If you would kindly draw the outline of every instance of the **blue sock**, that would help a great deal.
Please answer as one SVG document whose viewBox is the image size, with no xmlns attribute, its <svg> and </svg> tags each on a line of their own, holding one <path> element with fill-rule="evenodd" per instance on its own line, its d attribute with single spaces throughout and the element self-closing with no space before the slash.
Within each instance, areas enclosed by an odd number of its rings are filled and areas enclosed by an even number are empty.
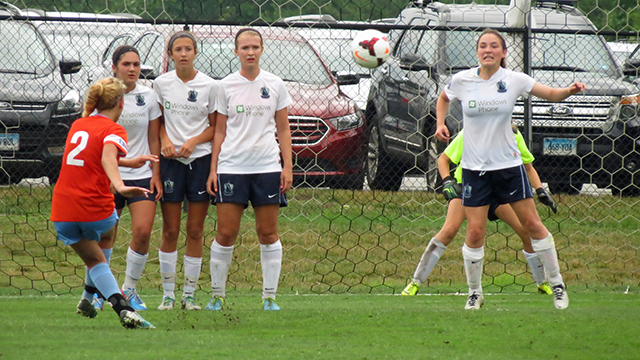
<svg viewBox="0 0 640 360">
<path fill-rule="evenodd" d="M 112 253 L 112 249 L 102 249 L 104 255 L 106 259 L 107 264 L 109 265 L 110 263 L 110 258 Z"/>
<path fill-rule="evenodd" d="M 106 299 L 109 299 L 112 295 L 120 292 L 118 285 L 107 263 L 100 263 L 95 266 L 89 271 L 89 276 L 95 285 L 96 288 L 103 294 Z"/>
<path fill-rule="evenodd" d="M 89 270 L 86 266 L 85 269 L 85 274 L 86 272 L 85 280 L 85 284 L 88 286 L 93 287 L 97 287 L 90 277 L 89 274 Z M 110 264 L 110 258 L 112 253 L 112 249 L 102 249 L 103 253 L 105 256 L 107 263 L 107 265 Z M 93 299 L 94 295 L 84 290 L 82 296 L 84 298 L 91 300 Z"/>
</svg>

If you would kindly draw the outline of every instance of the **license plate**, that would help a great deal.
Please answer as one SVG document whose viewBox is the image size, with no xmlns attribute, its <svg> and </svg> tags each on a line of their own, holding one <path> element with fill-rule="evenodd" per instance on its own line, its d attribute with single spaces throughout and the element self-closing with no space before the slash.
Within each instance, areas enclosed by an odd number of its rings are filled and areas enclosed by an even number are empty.
<svg viewBox="0 0 640 360">
<path fill-rule="evenodd" d="M 577 139 L 559 138 L 544 138 L 543 149 L 543 155 L 560 156 L 577 155 Z"/>
<path fill-rule="evenodd" d="M 19 150 L 19 134 L 8 134 L 4 133 L 6 134 L 0 134 L 0 151 L 15 151 Z"/>
</svg>

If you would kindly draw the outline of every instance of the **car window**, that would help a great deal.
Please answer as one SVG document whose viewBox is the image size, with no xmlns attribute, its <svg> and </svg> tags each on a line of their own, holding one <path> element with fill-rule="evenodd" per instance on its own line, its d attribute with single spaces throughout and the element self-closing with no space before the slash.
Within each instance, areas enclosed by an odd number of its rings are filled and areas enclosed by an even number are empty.
<svg viewBox="0 0 640 360">
<path fill-rule="evenodd" d="M 0 26 L 0 48 L 3 49 L 0 53 L 0 72 L 9 73 L 42 74 L 47 74 L 53 71 L 54 67 L 53 56 L 45 44 L 43 39 L 36 30 L 34 26 L 26 22 L 12 21 L 7 20 L 2 22 L 2 26 Z"/>
<path fill-rule="evenodd" d="M 140 55 L 141 63 L 148 66 L 152 66 L 156 75 L 161 74 L 160 70 L 162 66 L 164 49 L 164 40 L 161 34 L 153 32 L 143 35 L 140 39 L 135 42 L 134 46 L 138 51 Z"/>
<path fill-rule="evenodd" d="M 308 39 L 311 44 L 320 54 L 329 67 L 332 72 L 342 72 L 364 74 L 369 74 L 369 70 L 358 65 L 353 61 L 353 57 L 351 53 L 351 39 L 317 39 Z"/>
<path fill-rule="evenodd" d="M 605 72 L 612 76 L 615 76 L 616 68 L 603 41 L 598 37 L 594 35 L 584 34 L 578 34 L 540 33 L 535 35 L 532 41 L 532 68 L 557 67 L 563 67 L 574 68 L 590 72 Z"/>
<path fill-rule="evenodd" d="M 415 54 L 417 51 L 417 46 L 421 36 L 423 32 L 422 30 L 407 30 L 403 35 L 399 44 L 396 51 L 396 56 L 400 58 L 407 55 L 411 54 Z M 423 54 L 424 56 L 429 54 Z"/>
<path fill-rule="evenodd" d="M 111 70 L 112 58 L 113 54 L 118 47 L 122 45 L 131 44 L 133 41 L 133 35 L 129 34 L 125 34 L 118 36 L 111 42 L 109 46 L 104 53 L 102 57 L 102 61 L 103 65 L 106 69 Z"/>
</svg>

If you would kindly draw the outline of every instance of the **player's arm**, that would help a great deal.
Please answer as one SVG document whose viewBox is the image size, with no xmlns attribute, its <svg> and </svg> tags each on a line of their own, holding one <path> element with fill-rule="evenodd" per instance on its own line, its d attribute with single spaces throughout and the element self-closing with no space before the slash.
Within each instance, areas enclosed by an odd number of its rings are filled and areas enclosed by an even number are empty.
<svg viewBox="0 0 640 360">
<path fill-rule="evenodd" d="M 532 164 L 533 163 L 529 163 L 524 165 L 532 187 L 534 188 L 539 201 L 546 206 L 548 206 L 555 213 L 557 213 L 557 206 L 551 197 L 544 189 L 542 186 L 542 183 L 539 176 Z"/>
<path fill-rule="evenodd" d="M 104 170 L 116 191 L 126 197 L 143 196 L 150 192 L 147 188 L 125 186 L 120 174 L 118 167 L 118 157 L 119 149 L 114 143 L 105 143 L 103 147 L 101 162 Z"/>
<path fill-rule="evenodd" d="M 436 108 L 437 128 L 435 134 L 436 139 L 445 142 L 449 141 L 450 135 L 448 129 L 445 122 L 449 109 L 450 101 L 448 97 L 443 90 L 437 100 Z"/>
<path fill-rule="evenodd" d="M 147 162 L 151 162 L 152 164 L 160 162 L 157 155 L 144 154 L 146 155 L 137 156 L 139 157 L 129 159 L 121 158 L 118 161 L 118 165 L 122 167 L 137 168 L 144 166 Z"/>
<path fill-rule="evenodd" d="M 160 130 L 160 118 L 158 118 L 149 122 L 148 133 L 148 138 L 149 146 L 151 154 L 159 158 L 161 153 Z M 160 171 L 160 166 L 159 161 L 151 163 L 152 173 L 152 177 L 150 181 L 150 191 L 156 193 L 156 201 L 160 200 L 163 194 L 163 187 L 161 182 Z"/>
<path fill-rule="evenodd" d="M 159 129 L 159 136 L 161 144 L 161 153 L 164 157 L 170 159 L 174 159 L 178 157 L 177 153 L 175 149 L 175 145 L 173 144 L 166 131 L 165 123 L 164 110 L 160 104 L 161 113 L 162 113 L 159 119 L 160 120 L 159 124 L 160 128 Z"/>
<path fill-rule="evenodd" d="M 292 143 L 289 123 L 288 118 L 288 108 L 286 107 L 275 112 L 275 119 L 279 145 L 283 162 L 283 169 L 281 175 L 281 192 L 286 193 L 291 187 L 293 183 L 292 166 Z"/>
<path fill-rule="evenodd" d="M 442 153 L 438 158 L 437 162 L 438 166 L 438 170 L 440 175 L 443 180 L 442 187 L 442 193 L 446 200 L 449 201 L 456 198 L 461 198 L 461 186 L 457 182 L 450 174 L 449 169 L 449 165 L 451 161 L 449 157 L 446 153 Z"/>
<path fill-rule="evenodd" d="M 226 136 L 226 128 L 228 116 L 216 112 L 216 119 L 214 123 L 214 135 L 212 143 L 212 153 L 210 171 L 206 187 L 209 194 L 214 196 L 218 190 L 217 177 L 217 170 L 218 160 L 222 144 Z"/>
<path fill-rule="evenodd" d="M 584 83 L 576 82 L 568 87 L 562 88 L 555 88 L 540 84 L 536 82 L 529 93 L 535 96 L 553 102 L 560 102 L 568 97 L 586 89 L 586 85 Z"/>
</svg>

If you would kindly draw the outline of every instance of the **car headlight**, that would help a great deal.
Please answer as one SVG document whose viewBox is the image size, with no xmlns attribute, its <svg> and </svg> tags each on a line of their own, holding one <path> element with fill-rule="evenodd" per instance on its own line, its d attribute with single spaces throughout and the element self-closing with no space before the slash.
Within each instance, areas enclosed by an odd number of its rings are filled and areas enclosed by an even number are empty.
<svg viewBox="0 0 640 360">
<path fill-rule="evenodd" d="M 339 131 L 343 131 L 353 129 L 358 127 L 363 124 L 363 117 L 360 111 L 354 113 L 339 117 L 332 118 L 327 120 L 329 122 Z"/>
<path fill-rule="evenodd" d="M 81 98 L 79 94 L 76 90 L 70 90 L 55 106 L 55 116 L 64 116 L 75 113 L 79 112 L 82 108 L 82 103 Z"/>
</svg>

